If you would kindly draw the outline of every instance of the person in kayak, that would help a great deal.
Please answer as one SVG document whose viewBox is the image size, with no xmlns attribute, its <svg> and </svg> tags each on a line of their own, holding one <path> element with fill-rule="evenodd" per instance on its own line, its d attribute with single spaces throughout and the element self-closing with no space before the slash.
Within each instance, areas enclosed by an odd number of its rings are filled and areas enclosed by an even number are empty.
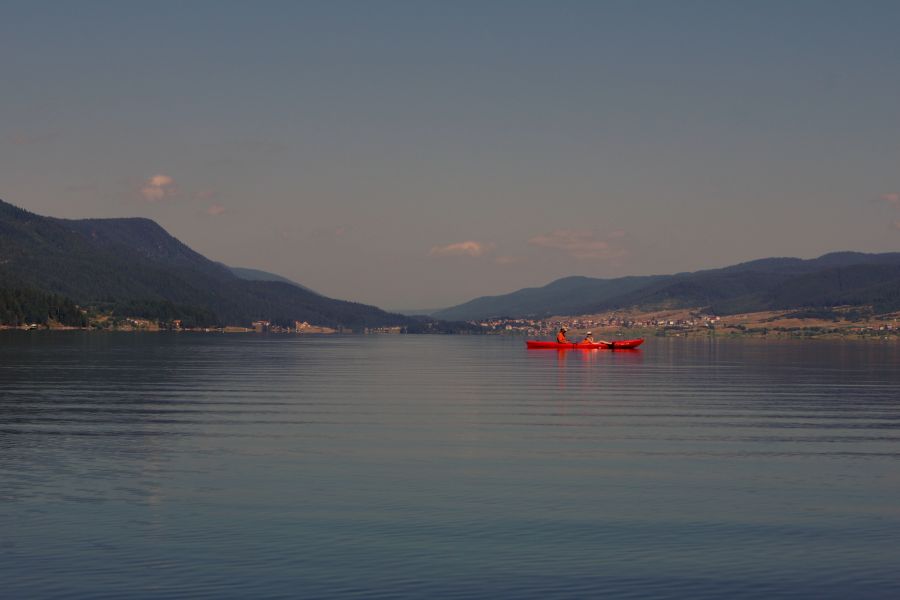
<svg viewBox="0 0 900 600">
<path fill-rule="evenodd" d="M 559 331 L 556 337 L 556 342 L 560 344 L 567 344 L 572 343 L 566 337 L 566 333 L 568 329 L 566 326 L 562 326 Z"/>
<path fill-rule="evenodd" d="M 596 340 L 594 339 L 591 331 L 588 331 L 585 336 L 581 343 L 585 343 L 596 344 L 596 343 L 605 344 L 612 348 L 615 346 L 615 341 L 612 342 L 604 340 Z"/>
</svg>

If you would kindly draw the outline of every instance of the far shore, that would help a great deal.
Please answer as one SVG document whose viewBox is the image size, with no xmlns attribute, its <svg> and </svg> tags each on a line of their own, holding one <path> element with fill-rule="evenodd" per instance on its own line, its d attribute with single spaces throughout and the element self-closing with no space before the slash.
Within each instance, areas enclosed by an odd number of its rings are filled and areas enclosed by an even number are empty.
<svg viewBox="0 0 900 600">
<path fill-rule="evenodd" d="M 900 340 L 900 313 L 874 315 L 869 307 L 833 307 L 825 309 L 799 309 L 724 315 L 709 314 L 701 309 L 622 310 L 586 315 L 559 315 L 547 318 L 485 319 L 473 322 L 483 327 L 490 333 L 521 335 L 543 339 L 552 338 L 563 324 L 569 328 L 568 337 L 578 341 L 590 330 L 594 339 L 618 339 L 644 337 L 737 338 L 778 338 L 827 339 L 836 338 L 889 339 Z"/>
<path fill-rule="evenodd" d="M 870 307 L 843 306 L 818 309 L 800 309 L 724 315 L 709 314 L 701 309 L 621 310 L 589 315 L 562 315 L 544 318 L 493 318 L 469 321 L 475 330 L 465 332 L 471 334 L 522 336 L 538 339 L 552 339 L 561 326 L 567 326 L 570 340 L 580 340 L 590 331 L 595 340 L 606 340 L 661 337 L 710 338 L 828 339 L 845 338 L 876 340 L 900 340 L 900 313 L 875 314 Z M 48 324 L 0 325 L 0 331 L 162 332 L 248 334 L 254 333 L 303 335 L 362 334 L 406 334 L 400 326 L 369 328 L 359 331 L 323 326 L 297 321 L 290 328 L 265 321 L 257 321 L 248 326 L 184 327 L 181 321 L 161 322 L 140 318 L 118 318 L 114 321 L 106 317 L 87 327 L 72 327 L 53 322 Z"/>
</svg>

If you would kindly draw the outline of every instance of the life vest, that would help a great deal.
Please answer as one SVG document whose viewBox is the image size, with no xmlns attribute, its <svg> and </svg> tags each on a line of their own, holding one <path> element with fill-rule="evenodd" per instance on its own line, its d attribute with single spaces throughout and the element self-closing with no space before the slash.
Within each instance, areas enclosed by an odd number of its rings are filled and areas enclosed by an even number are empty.
<svg viewBox="0 0 900 600">
<path fill-rule="evenodd" d="M 559 332 L 557 335 L 556 339 L 557 343 L 570 343 L 567 339 L 564 332 Z"/>
</svg>

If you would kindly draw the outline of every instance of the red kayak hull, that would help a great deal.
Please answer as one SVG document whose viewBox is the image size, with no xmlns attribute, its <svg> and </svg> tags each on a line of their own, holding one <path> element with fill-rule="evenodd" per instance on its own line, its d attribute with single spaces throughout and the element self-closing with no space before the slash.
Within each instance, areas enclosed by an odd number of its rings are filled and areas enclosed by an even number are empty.
<svg viewBox="0 0 900 600">
<path fill-rule="evenodd" d="M 615 340 L 608 343 L 603 342 L 591 343 L 567 343 L 563 344 L 553 341 L 543 341 L 527 340 L 526 343 L 528 349 L 577 349 L 581 350 L 604 349 L 633 349 L 639 347 L 644 341 L 643 337 L 642 339 L 624 340 Z"/>
</svg>

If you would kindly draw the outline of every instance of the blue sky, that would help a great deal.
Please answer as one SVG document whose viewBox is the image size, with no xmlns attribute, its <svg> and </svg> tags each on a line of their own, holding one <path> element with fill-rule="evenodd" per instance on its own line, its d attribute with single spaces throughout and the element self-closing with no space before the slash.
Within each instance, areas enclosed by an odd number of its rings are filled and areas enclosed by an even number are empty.
<svg viewBox="0 0 900 600">
<path fill-rule="evenodd" d="M 695 270 L 769 256 L 815 256 L 832 250 L 893 251 L 900 249 L 900 2 L 222 2 L 0 2 L 0 198 L 42 214 L 71 218 L 127 216 L 152 217 L 185 243 L 217 261 L 278 272 L 330 295 L 397 308 L 439 307 L 572 275 L 611 276 Z"/>
</svg>

